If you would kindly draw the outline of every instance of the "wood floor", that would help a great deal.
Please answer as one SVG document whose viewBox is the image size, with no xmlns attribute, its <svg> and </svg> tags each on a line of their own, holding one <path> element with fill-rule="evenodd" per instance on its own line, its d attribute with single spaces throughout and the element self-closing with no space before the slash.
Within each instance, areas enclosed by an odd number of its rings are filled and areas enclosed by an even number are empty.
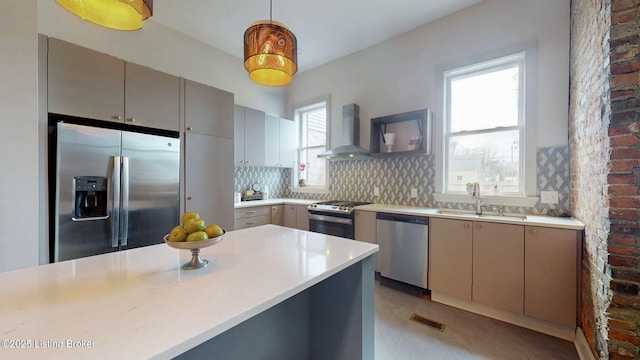
<svg viewBox="0 0 640 360">
<path fill-rule="evenodd" d="M 375 360 L 448 359 L 545 359 L 579 359 L 573 343 L 506 323 L 437 303 L 424 298 L 402 292 L 376 281 L 375 290 Z M 445 324 L 443 332 L 409 319 L 414 313 L 425 318 Z"/>
</svg>

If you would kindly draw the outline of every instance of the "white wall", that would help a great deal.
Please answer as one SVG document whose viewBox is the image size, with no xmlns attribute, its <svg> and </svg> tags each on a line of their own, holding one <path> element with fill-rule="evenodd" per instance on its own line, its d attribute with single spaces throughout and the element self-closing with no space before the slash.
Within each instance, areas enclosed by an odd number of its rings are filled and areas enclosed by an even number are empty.
<svg viewBox="0 0 640 360">
<path fill-rule="evenodd" d="M 0 202 L 0 272 L 38 264 L 38 222 L 40 207 L 38 201 L 38 168 L 37 73 L 37 53 L 38 49 L 37 34 L 36 3 L 32 1 L 11 1 L 3 3 L 0 13 L 0 36 L 1 40 L 0 63 L 0 121 L 2 128 L 0 132 L 0 167 L 1 171 Z"/>
<path fill-rule="evenodd" d="M 370 132 L 369 118 L 426 108 L 433 109 L 436 125 L 442 121 L 441 95 L 438 90 L 438 68 L 476 58 L 491 52 L 536 40 L 538 44 L 537 95 L 536 117 L 537 147 L 568 145 L 569 20 L 569 0 L 485 0 L 480 3 L 380 44 L 296 76 L 289 90 L 287 101 L 289 112 L 292 105 L 319 96 L 331 94 L 332 141 L 334 146 L 340 141 L 341 105 L 354 102 L 360 105 L 361 130 L 360 142 L 363 147 L 368 148 Z"/>
<path fill-rule="evenodd" d="M 45 35 L 57 38 L 105 53 L 138 64 L 148 66 L 157 70 L 203 83 L 234 93 L 236 103 L 279 115 L 283 114 L 284 89 L 256 84 L 250 80 L 243 64 L 243 60 L 179 33 L 154 22 L 152 17 L 144 22 L 141 31 L 121 31 L 104 28 L 83 20 L 69 12 L 52 0 L 38 0 L 38 31 Z M 242 41 L 242 34 L 238 34 L 238 41 Z"/>
</svg>

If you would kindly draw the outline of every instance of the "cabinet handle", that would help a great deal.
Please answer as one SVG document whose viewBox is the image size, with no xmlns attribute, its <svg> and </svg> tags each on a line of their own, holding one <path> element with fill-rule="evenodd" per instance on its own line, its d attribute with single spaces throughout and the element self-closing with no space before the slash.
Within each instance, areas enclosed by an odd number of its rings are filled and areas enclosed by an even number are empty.
<svg viewBox="0 0 640 360">
<path fill-rule="evenodd" d="M 476 230 L 477 229 L 481 229 L 482 227 L 482 225 L 478 223 L 476 224 L 475 225 Z"/>
<path fill-rule="evenodd" d="M 192 200 L 192 198 L 193 197 L 189 196 L 185 199 L 190 200 Z"/>
<path fill-rule="evenodd" d="M 121 120 L 121 116 L 119 115 L 113 115 L 112 114 L 111 119 L 116 120 Z"/>
<path fill-rule="evenodd" d="M 185 130 L 189 131 L 193 131 L 193 127 L 187 127 L 187 129 Z"/>
<path fill-rule="evenodd" d="M 131 118 L 127 118 L 126 121 L 133 123 L 137 120 L 136 119 L 132 117 Z"/>
<path fill-rule="evenodd" d="M 244 224 L 249 225 L 254 224 L 257 222 L 255 221 L 249 221 L 251 222 L 247 222 Z"/>
<path fill-rule="evenodd" d="M 467 223 L 464 223 L 463 227 L 465 228 L 469 228 L 471 226 Z"/>
<path fill-rule="evenodd" d="M 255 209 L 254 211 L 247 211 L 246 214 L 252 214 L 256 213 Z"/>
<path fill-rule="evenodd" d="M 537 234 L 537 229 L 533 229 L 533 228 L 529 230 L 530 234 Z"/>
</svg>

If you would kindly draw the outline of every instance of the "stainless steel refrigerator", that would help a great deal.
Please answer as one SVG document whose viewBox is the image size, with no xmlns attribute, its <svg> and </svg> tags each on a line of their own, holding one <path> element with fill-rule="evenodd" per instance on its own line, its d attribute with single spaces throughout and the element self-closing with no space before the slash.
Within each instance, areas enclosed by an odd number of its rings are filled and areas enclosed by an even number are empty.
<svg viewBox="0 0 640 360">
<path fill-rule="evenodd" d="M 55 118 L 50 118 L 50 136 L 54 145 L 49 152 L 55 152 L 55 164 L 50 163 L 50 171 L 55 171 L 50 177 L 50 183 L 55 182 L 55 189 L 50 189 L 51 201 L 50 259 L 54 262 L 162 243 L 162 236 L 168 233 L 179 221 L 179 199 L 180 143 L 179 134 L 160 130 L 128 128 L 124 125 L 95 123 L 110 128 L 65 122 Z"/>
</svg>

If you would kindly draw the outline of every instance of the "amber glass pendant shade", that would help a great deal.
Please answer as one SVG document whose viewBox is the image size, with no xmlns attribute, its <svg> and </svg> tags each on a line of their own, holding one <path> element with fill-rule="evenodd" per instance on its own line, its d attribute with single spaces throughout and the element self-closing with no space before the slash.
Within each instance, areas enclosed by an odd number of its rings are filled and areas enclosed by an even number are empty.
<svg viewBox="0 0 640 360">
<path fill-rule="evenodd" d="M 245 69 L 249 72 L 249 76 L 253 81 L 264 85 L 275 86 L 285 85 L 291 82 L 292 78 L 297 71 L 297 41 L 295 35 L 284 25 L 275 21 L 267 20 L 254 22 L 245 32 L 244 37 L 244 63 Z"/>
<path fill-rule="evenodd" d="M 142 21 L 152 16 L 152 6 L 153 0 L 55 0 L 63 7 L 83 19 L 105 27 L 120 30 L 139 30 L 142 26 Z"/>
</svg>

